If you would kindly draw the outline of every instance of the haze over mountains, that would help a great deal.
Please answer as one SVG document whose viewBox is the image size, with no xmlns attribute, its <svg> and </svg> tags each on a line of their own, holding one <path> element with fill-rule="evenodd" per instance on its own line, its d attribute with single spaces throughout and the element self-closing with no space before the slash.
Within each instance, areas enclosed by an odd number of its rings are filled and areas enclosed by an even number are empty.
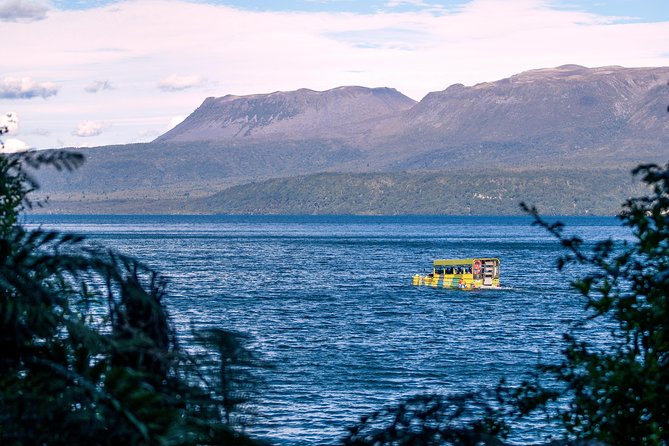
<svg viewBox="0 0 669 446">
<path fill-rule="evenodd" d="M 536 172 L 548 180 L 566 175 L 578 184 L 580 178 L 623 174 L 639 162 L 666 162 L 669 154 L 669 117 L 666 112 L 669 68 L 584 67 L 569 65 L 556 68 L 527 71 L 503 80 L 467 87 L 458 84 L 429 94 L 418 103 L 392 88 L 341 87 L 323 92 L 302 89 L 297 91 L 206 99 L 186 120 L 151 143 L 86 149 L 88 163 L 80 171 L 68 176 L 43 175 L 42 180 L 53 200 L 53 211 L 110 212 L 282 212 L 275 195 L 276 182 L 257 183 L 274 178 L 289 178 L 282 187 L 296 191 L 295 184 L 314 189 L 313 178 L 321 178 L 324 186 L 341 183 L 330 176 L 315 176 L 304 182 L 305 176 L 325 172 L 356 174 L 373 172 L 393 176 L 392 184 L 400 189 L 410 181 L 438 171 L 440 189 L 434 193 L 449 194 L 464 187 L 462 181 L 446 181 L 465 172 L 477 173 L 477 190 L 465 190 L 468 212 L 486 213 L 486 192 L 500 175 L 535 178 L 526 185 L 537 189 Z M 340 203 L 314 207 L 304 203 L 303 212 L 412 213 L 405 205 L 359 206 L 350 209 Z M 606 196 L 610 206 L 575 208 L 572 200 L 567 209 L 555 209 L 554 213 L 606 213 L 619 207 L 616 197 Z M 249 208 L 226 206 L 225 191 L 233 185 L 236 196 L 255 203 Z M 252 182 L 253 196 L 240 195 L 239 188 Z M 293 203 L 285 212 L 300 213 L 300 204 Z M 448 212 L 432 206 L 417 213 Z M 308 189 L 296 194 L 308 200 Z M 216 201 L 204 198 L 218 193 Z M 522 199 L 522 193 L 506 194 Z M 399 171 L 413 171 L 409 177 Z M 359 188 L 369 187 L 359 180 Z M 493 196 L 505 195 L 504 189 Z"/>
</svg>

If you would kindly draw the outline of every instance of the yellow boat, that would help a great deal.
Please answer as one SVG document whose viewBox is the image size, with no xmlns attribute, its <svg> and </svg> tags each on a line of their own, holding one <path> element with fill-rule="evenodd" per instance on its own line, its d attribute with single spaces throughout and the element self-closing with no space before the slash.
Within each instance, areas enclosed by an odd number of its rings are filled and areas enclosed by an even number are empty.
<svg viewBox="0 0 669 446">
<path fill-rule="evenodd" d="M 413 285 L 461 289 L 465 290 L 482 289 L 492 289 L 500 287 L 499 277 L 500 275 L 500 258 L 469 258 L 465 259 L 438 259 L 433 261 L 433 272 L 421 277 L 420 273 L 413 276 Z"/>
</svg>

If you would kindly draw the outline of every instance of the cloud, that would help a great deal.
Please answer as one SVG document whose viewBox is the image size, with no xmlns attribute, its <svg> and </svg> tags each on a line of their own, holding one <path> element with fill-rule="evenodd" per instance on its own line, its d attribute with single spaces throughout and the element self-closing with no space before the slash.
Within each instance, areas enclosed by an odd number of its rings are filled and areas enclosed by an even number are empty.
<svg viewBox="0 0 669 446">
<path fill-rule="evenodd" d="M 0 23 L 8 42 L 3 48 L 4 69 L 0 73 L 0 104 L 9 93 L 2 76 L 30 76 L 39 81 L 52 80 L 61 87 L 57 95 L 46 101 L 14 101 L 0 112 L 15 110 L 21 118 L 21 136 L 30 135 L 31 146 L 54 147 L 59 139 L 72 146 L 84 140 L 71 134 L 79 122 L 96 119 L 108 126 L 101 136 L 87 139 L 102 144 L 135 142 L 140 131 L 164 132 L 171 117 L 192 112 L 208 96 L 239 95 L 303 89 L 324 90 L 342 85 L 389 86 L 417 100 L 431 91 L 440 91 L 457 82 L 468 85 L 500 79 L 528 69 L 573 64 L 589 66 L 620 65 L 630 67 L 669 65 L 669 20 L 651 23 L 620 23 L 576 7 L 558 7 L 569 0 L 458 0 L 449 2 L 433 0 L 380 0 L 366 13 L 342 12 L 286 12 L 226 7 L 219 2 L 172 0 L 144 0 L 140 1 L 88 2 L 97 6 L 74 10 L 50 10 L 46 19 L 29 23 Z M 449 6 L 439 15 L 425 9 L 438 3 Z M 31 135 L 32 127 L 50 130 L 49 136 Z M 113 94 L 104 94 L 104 80 L 117 87 Z M 105 95 L 101 109 L 99 96 Z"/>
<path fill-rule="evenodd" d="M 15 133 L 18 129 L 18 115 L 14 112 L 9 112 L 4 115 L 0 116 L 0 127 L 7 128 L 9 134 Z"/>
<path fill-rule="evenodd" d="M 59 87 L 52 83 L 51 82 L 39 83 L 28 77 L 19 78 L 9 77 L 5 77 L 0 83 L 0 98 L 7 99 L 28 99 L 36 97 L 46 98 L 58 94 Z"/>
<path fill-rule="evenodd" d="M 72 133 L 75 135 L 81 137 L 92 137 L 100 135 L 104 131 L 104 126 L 102 123 L 93 121 L 86 121 L 78 123 L 77 129 Z"/>
<path fill-rule="evenodd" d="M 197 75 L 185 76 L 181 76 L 173 74 L 161 80 L 158 84 L 158 88 L 164 91 L 172 92 L 176 91 L 180 91 L 199 86 L 203 85 L 205 83 L 205 79 L 201 76 Z"/>
<path fill-rule="evenodd" d="M 36 128 L 32 130 L 27 132 L 22 132 L 25 134 L 41 136 L 47 136 L 51 135 L 52 132 L 50 130 L 42 128 Z"/>
<path fill-rule="evenodd" d="M 390 0 L 386 2 L 385 6 L 388 7 L 395 7 L 403 5 L 421 6 L 425 6 L 426 4 L 424 1 L 420 0 Z"/>
<path fill-rule="evenodd" d="M 422 0 L 388 0 L 384 5 L 385 8 L 392 9 L 403 9 L 408 11 L 412 10 L 435 14 L 443 14 L 447 12 L 447 8 L 442 5 L 430 3 Z"/>
<path fill-rule="evenodd" d="M 114 88 L 111 83 L 107 80 L 103 81 L 95 81 L 88 85 L 84 88 L 85 91 L 91 93 L 96 93 L 102 90 L 113 90 Z"/>
<path fill-rule="evenodd" d="M 20 152 L 28 150 L 28 145 L 24 142 L 20 140 L 12 138 L 9 138 L 3 142 L 2 149 L 2 153 L 11 153 Z"/>
<path fill-rule="evenodd" d="M 326 36 L 358 48 L 367 49 L 376 49 L 399 50 L 413 51 L 421 48 L 430 43 L 430 34 L 414 29 L 386 28 L 384 29 L 352 30 L 344 32 L 335 32 L 325 34 Z"/>
<path fill-rule="evenodd" d="M 429 4 L 422 0 L 388 0 L 384 6 L 388 8 L 395 8 L 405 6 L 420 7 L 424 8 L 425 7 L 433 7 L 434 5 Z"/>
<path fill-rule="evenodd" d="M 43 2 L 20 0 L 0 0 L 0 22 L 28 22 L 46 19 L 48 8 Z"/>
</svg>

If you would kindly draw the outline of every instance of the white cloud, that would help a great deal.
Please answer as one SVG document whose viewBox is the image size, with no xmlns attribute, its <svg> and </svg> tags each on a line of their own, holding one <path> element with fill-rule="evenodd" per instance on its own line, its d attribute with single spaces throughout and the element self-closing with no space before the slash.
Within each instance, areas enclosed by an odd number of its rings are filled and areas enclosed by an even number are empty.
<svg viewBox="0 0 669 446">
<path fill-rule="evenodd" d="M 354 47 L 365 49 L 381 49 L 392 50 L 415 51 L 427 45 L 433 45 L 430 40 L 432 36 L 414 29 L 400 29 L 387 28 L 383 29 L 373 29 L 351 30 L 341 33 L 332 33 L 326 34 L 326 36 L 343 43 L 349 44 Z"/>
<path fill-rule="evenodd" d="M 54 83 L 50 82 L 39 83 L 28 77 L 19 78 L 11 77 L 5 77 L 0 83 L 0 98 L 7 99 L 28 99 L 36 97 L 46 98 L 57 94 L 59 89 Z"/>
<path fill-rule="evenodd" d="M 27 143 L 15 138 L 10 138 L 4 139 L 0 137 L 0 151 L 4 153 L 12 153 L 24 151 L 28 149 Z M 7 134 L 14 134 L 18 132 L 19 122 L 18 115 L 14 112 L 10 112 L 0 116 L 0 127 L 6 128 L 8 130 Z"/>
<path fill-rule="evenodd" d="M 5 153 L 15 153 L 24 151 L 29 149 L 28 145 L 24 142 L 20 140 L 12 138 L 3 141 L 2 152 Z"/>
<path fill-rule="evenodd" d="M 429 4 L 422 0 L 390 0 L 385 3 L 385 7 L 390 8 L 394 8 L 402 6 L 425 7 L 433 6 Z"/>
<path fill-rule="evenodd" d="M 0 127 L 7 128 L 7 133 L 12 134 L 18 132 L 18 122 L 19 122 L 17 114 L 14 112 L 10 112 L 0 116 Z"/>
<path fill-rule="evenodd" d="M 447 12 L 447 8 L 442 5 L 431 3 L 421 0 L 388 0 L 384 5 L 385 8 L 391 9 L 400 8 L 409 9 L 417 11 L 421 11 L 426 13 L 437 14 L 443 14 Z"/>
<path fill-rule="evenodd" d="M 158 83 L 158 87 L 162 90 L 171 92 L 184 90 L 200 86 L 204 84 L 205 80 L 202 76 L 197 75 L 183 76 L 173 74 L 163 79 Z"/>
<path fill-rule="evenodd" d="M 111 83 L 107 80 L 103 81 L 95 81 L 85 87 L 84 90 L 85 91 L 89 93 L 96 93 L 102 90 L 113 90 L 114 88 Z"/>
<path fill-rule="evenodd" d="M 41 128 L 35 128 L 28 132 L 24 132 L 24 133 L 32 135 L 45 136 L 49 136 L 52 132 L 49 130 Z"/>
<path fill-rule="evenodd" d="M 0 0 L 0 22 L 28 22 L 46 19 L 46 14 L 49 8 L 44 2 L 21 0 Z"/>
<path fill-rule="evenodd" d="M 78 124 L 77 128 L 74 132 L 74 135 L 81 137 L 91 137 L 100 135 L 103 131 L 105 127 L 102 123 L 93 121 L 85 121 Z"/>
</svg>

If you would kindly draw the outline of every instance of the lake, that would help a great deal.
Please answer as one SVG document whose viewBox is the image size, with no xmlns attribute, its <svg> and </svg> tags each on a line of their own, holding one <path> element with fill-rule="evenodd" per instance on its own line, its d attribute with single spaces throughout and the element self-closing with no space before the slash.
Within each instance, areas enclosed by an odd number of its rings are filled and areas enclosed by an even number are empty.
<svg viewBox="0 0 669 446">
<path fill-rule="evenodd" d="M 26 217 L 28 226 L 83 234 L 90 240 L 134 256 L 164 274 L 169 280 L 169 308 L 180 332 L 187 333 L 190 326 L 224 328 L 252 335 L 252 349 L 274 366 L 259 404 L 260 417 L 250 432 L 279 445 L 312 445 L 333 443 L 360 417 L 408 395 L 430 392 L 449 393 L 494 386 L 502 376 L 515 383 L 539 361 L 551 361 L 560 355 L 562 334 L 583 315 L 583 301 L 568 285 L 578 272 L 558 273 L 554 264 L 562 251 L 556 241 L 541 228 L 532 227 L 527 217 L 196 216 L 31 216 Z M 467 292 L 411 286 L 412 275 L 429 271 L 433 258 L 500 256 L 502 289 Z M 629 231 L 612 218 L 594 217 L 562 217 L 569 231 L 589 241 L 605 238 L 630 239 Z"/>
</svg>

